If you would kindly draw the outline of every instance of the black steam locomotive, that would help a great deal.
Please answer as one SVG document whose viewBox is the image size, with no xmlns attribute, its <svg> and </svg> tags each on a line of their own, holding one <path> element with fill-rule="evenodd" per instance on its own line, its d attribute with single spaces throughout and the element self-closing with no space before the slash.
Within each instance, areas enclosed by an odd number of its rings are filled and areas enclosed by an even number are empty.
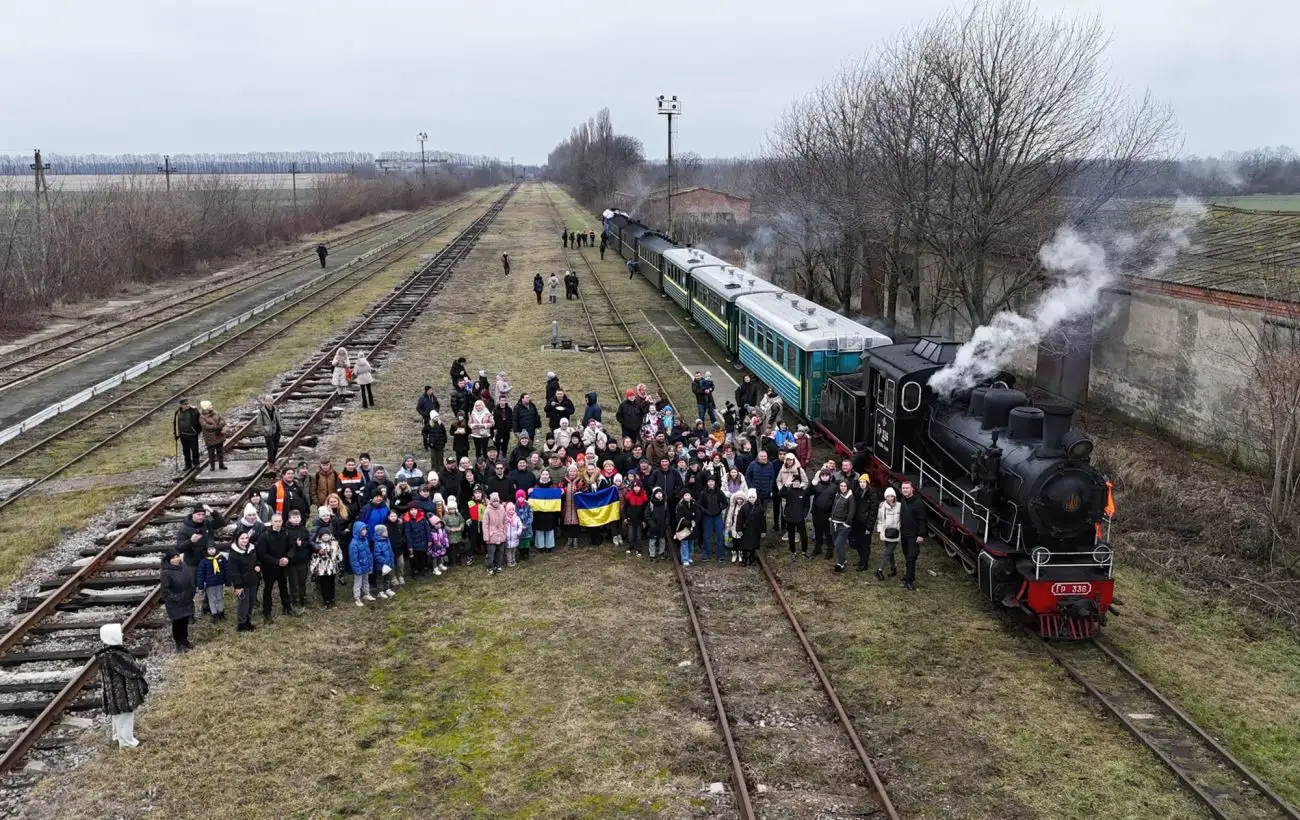
<svg viewBox="0 0 1300 820">
<path fill-rule="evenodd" d="M 960 343 L 926 337 L 908 343 L 872 348 L 865 353 L 861 372 L 830 378 L 823 388 L 818 426 L 841 450 L 852 454 L 859 470 L 873 473 L 879 480 L 911 481 L 932 511 L 932 531 L 949 555 L 959 559 L 990 599 L 1036 622 L 1042 636 L 1080 640 L 1094 635 L 1111 609 L 1113 593 L 1112 556 L 1105 529 L 1114 512 L 1110 484 L 1090 463 L 1094 443 L 1071 427 L 1073 409 L 1063 406 L 1034 406 L 1009 377 L 941 399 L 926 385 L 931 376 L 952 361 Z"/>
</svg>

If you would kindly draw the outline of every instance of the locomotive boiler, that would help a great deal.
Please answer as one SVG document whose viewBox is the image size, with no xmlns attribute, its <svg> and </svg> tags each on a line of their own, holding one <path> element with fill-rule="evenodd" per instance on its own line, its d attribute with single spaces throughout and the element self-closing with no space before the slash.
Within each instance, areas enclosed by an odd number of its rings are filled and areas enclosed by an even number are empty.
<svg viewBox="0 0 1300 820">
<path fill-rule="evenodd" d="M 959 344 L 925 337 L 912 343 L 873 348 L 864 354 L 864 368 L 856 378 L 838 378 L 827 384 L 823 396 L 822 429 L 854 453 L 860 469 L 869 469 L 883 481 L 911 481 L 932 512 L 932 533 L 950 555 L 959 558 L 990 600 L 1032 620 L 1045 637 L 1082 638 L 1092 636 L 1110 611 L 1113 593 L 1112 554 L 1104 528 L 1113 512 L 1109 483 L 1090 462 L 1094 443 L 1071 426 L 1073 410 L 1061 405 L 1034 406 L 1027 394 L 1012 387 L 1010 378 L 941 398 L 928 388 L 929 377 L 952 361 Z"/>
</svg>

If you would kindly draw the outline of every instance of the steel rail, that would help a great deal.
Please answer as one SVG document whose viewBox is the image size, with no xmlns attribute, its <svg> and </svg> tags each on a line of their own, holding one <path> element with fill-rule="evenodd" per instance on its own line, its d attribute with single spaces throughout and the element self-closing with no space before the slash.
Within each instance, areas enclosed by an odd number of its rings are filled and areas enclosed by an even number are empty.
<svg viewBox="0 0 1300 820">
<path fill-rule="evenodd" d="M 50 363 L 30 372 L 17 374 L 14 378 L 0 382 L 0 394 L 80 359 L 148 332 L 184 319 L 215 303 L 239 295 L 262 285 L 275 274 L 302 264 L 311 258 L 305 255 L 301 258 L 295 257 L 252 274 L 254 281 L 225 282 L 212 288 L 195 293 L 183 299 L 158 306 L 71 338 L 56 336 L 34 342 L 19 351 L 29 351 L 9 363 L 10 369 L 19 368 L 24 364 L 57 353 L 65 347 L 84 343 L 152 316 L 186 305 L 209 296 L 213 298 L 191 306 L 179 314 L 146 324 L 107 341 L 93 348 Z M 376 226 L 364 228 L 345 238 L 342 247 L 347 247 L 363 240 L 368 235 L 392 228 L 405 220 L 417 221 L 417 213 L 402 216 Z M 219 293 L 233 286 L 236 288 L 225 293 Z M 44 347 L 40 350 L 31 351 L 31 347 Z"/>
<path fill-rule="evenodd" d="M 441 270 L 371 348 L 370 355 L 375 356 L 391 343 L 406 323 L 422 308 L 427 299 L 474 246 L 519 186 L 514 185 L 444 249 L 364 317 L 360 323 L 310 364 L 287 386 L 273 398 L 279 404 L 300 390 L 315 373 L 330 366 L 336 349 L 349 343 L 364 332 L 379 318 L 387 318 L 389 307 L 415 289 L 428 274 L 441 266 Z M 0 639 L 0 653 L 12 649 L 42 620 L 46 618 L 84 582 L 106 564 L 190 485 L 208 464 L 206 460 L 182 477 L 174 486 L 58 588 L 50 593 Z M 10 771 L 68 707 L 97 671 L 97 659 L 91 658 L 0 756 L 0 775 Z M 322 417 L 337 398 L 337 394 L 330 394 L 279 451 L 281 455 L 290 452 Z M 124 632 L 141 623 L 161 597 L 161 589 L 156 585 L 124 622 Z M 226 512 L 227 517 L 233 516 L 256 488 L 268 468 L 264 461 Z M 256 423 L 255 416 L 239 427 L 227 441 L 232 444 L 248 435 Z"/>
<path fill-rule="evenodd" d="M 0 469 L 6 468 L 65 434 L 101 416 L 122 402 L 187 368 L 254 331 L 261 329 L 288 311 L 296 309 L 341 285 L 354 287 L 376 277 L 392 259 L 408 251 L 411 246 L 427 240 L 428 236 L 446 227 L 447 223 L 469 204 L 460 208 L 432 223 L 405 242 L 323 284 L 317 289 L 306 293 L 253 323 L 247 325 L 233 335 L 223 336 L 221 342 L 132 390 L 96 408 L 93 412 L 49 435 L 0 463 Z M 245 360 L 250 355 L 283 335 L 313 315 L 309 312 L 274 330 L 271 335 L 243 351 L 231 359 L 119 427 L 108 436 L 0 501 L 0 511 L 114 441 L 169 405 L 172 401 L 191 392 L 196 388 Z"/>
<path fill-rule="evenodd" d="M 1104 692 L 1077 666 L 1047 640 L 1043 640 L 1042 645 L 1051 659 L 1090 695 L 1108 710 L 1135 739 L 1158 758 L 1172 772 L 1182 785 L 1200 801 L 1211 815 L 1219 820 L 1233 820 L 1234 816 L 1224 811 L 1224 800 L 1217 798 L 1196 781 L 1191 771 L 1153 741 L 1151 736 L 1135 723 L 1129 713 Z M 1300 820 L 1300 813 L 1211 737 L 1188 715 L 1171 702 L 1111 650 L 1094 639 L 1085 643 L 1099 650 L 1103 656 L 1164 709 L 1244 779 L 1284 818 Z M 1251 818 L 1260 816 L 1252 811 Z"/>
</svg>

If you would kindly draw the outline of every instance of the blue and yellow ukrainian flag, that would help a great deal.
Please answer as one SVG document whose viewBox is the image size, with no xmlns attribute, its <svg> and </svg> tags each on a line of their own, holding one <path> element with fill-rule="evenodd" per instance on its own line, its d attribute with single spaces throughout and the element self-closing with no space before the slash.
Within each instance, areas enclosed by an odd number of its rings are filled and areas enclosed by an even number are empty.
<svg viewBox="0 0 1300 820">
<path fill-rule="evenodd" d="M 600 490 L 575 494 L 575 505 L 580 526 L 587 527 L 596 527 L 620 520 L 620 509 L 618 491 L 616 487 L 611 486 Z"/>
<path fill-rule="evenodd" d="M 560 512 L 562 508 L 562 489 L 558 487 L 534 487 L 529 497 L 529 504 L 535 512 Z"/>
</svg>

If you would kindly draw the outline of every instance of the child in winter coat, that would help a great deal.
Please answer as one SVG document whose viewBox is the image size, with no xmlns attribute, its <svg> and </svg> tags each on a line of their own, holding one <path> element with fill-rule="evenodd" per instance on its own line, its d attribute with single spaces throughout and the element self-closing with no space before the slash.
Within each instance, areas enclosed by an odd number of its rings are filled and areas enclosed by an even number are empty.
<svg viewBox="0 0 1300 820">
<path fill-rule="evenodd" d="M 370 543 L 369 529 L 363 521 L 356 521 L 353 526 L 353 535 L 349 551 L 350 566 L 354 575 L 353 592 L 356 605 L 363 606 L 362 600 L 375 601 L 370 589 L 369 576 L 375 567 L 373 552 Z"/>
<path fill-rule="evenodd" d="M 493 493 L 481 513 L 482 530 L 488 575 L 494 575 L 505 566 L 505 551 L 507 531 L 506 512 L 497 493 Z"/>
<path fill-rule="evenodd" d="M 327 610 L 334 606 L 336 591 L 336 581 L 342 559 L 342 551 L 332 533 L 322 533 L 315 543 L 315 549 L 311 558 L 309 569 L 311 577 L 315 579 L 324 606 Z"/>
<path fill-rule="evenodd" d="M 435 515 L 430 517 L 430 535 L 427 553 L 429 560 L 433 567 L 433 574 L 440 576 L 443 572 L 447 565 L 447 558 L 449 547 L 449 537 L 442 518 Z"/>
<path fill-rule="evenodd" d="M 505 372 L 498 372 L 495 383 L 496 393 L 495 397 L 498 401 L 503 400 L 509 401 L 512 388 L 506 377 Z"/>
<path fill-rule="evenodd" d="M 644 441 L 653 441 L 658 432 L 660 432 L 660 414 L 652 403 L 646 412 L 641 434 Z"/>
<path fill-rule="evenodd" d="M 627 526 L 627 545 L 626 554 L 640 556 L 642 543 L 644 539 L 644 529 L 645 519 L 649 497 L 644 488 L 640 478 L 634 476 L 630 482 L 630 486 L 624 495 L 623 502 L 622 516 Z"/>
<path fill-rule="evenodd" d="M 669 525 L 668 516 L 669 510 L 662 487 L 655 487 L 646 514 L 646 531 L 649 548 L 649 556 L 651 560 L 666 560 L 665 542 Z"/>
<path fill-rule="evenodd" d="M 458 502 L 456 496 L 451 496 L 446 499 L 446 511 L 442 521 L 446 531 L 447 546 L 446 555 L 443 564 L 444 570 L 448 569 L 455 564 L 461 553 L 466 523 L 458 508 Z"/>
<path fill-rule="evenodd" d="M 405 577 L 409 569 L 408 551 L 404 532 L 399 511 L 395 508 L 390 510 L 385 524 L 393 557 L 392 565 L 393 571 L 389 578 L 391 588 L 405 584 Z"/>
<path fill-rule="evenodd" d="M 226 582 L 227 557 L 218 553 L 215 544 L 209 544 L 206 551 L 206 556 L 196 567 L 196 586 L 204 594 L 213 623 L 224 620 L 224 589 Z"/>
<path fill-rule="evenodd" d="M 425 422 L 422 430 L 423 446 L 431 454 L 431 473 L 442 467 L 445 459 L 445 452 L 448 440 L 448 433 L 437 410 L 431 411 Z"/>
<path fill-rule="evenodd" d="M 525 490 L 517 490 L 515 494 L 515 514 L 522 528 L 520 535 L 518 546 L 520 560 L 527 561 L 531 551 L 533 536 L 533 511 L 527 500 Z"/>
<path fill-rule="evenodd" d="M 517 506 L 512 504 L 505 504 L 506 544 L 505 555 L 507 567 L 515 567 L 517 563 L 518 550 L 523 531 L 523 526 L 517 514 Z"/>
<path fill-rule="evenodd" d="M 738 415 L 735 405 L 730 401 L 726 401 L 723 416 L 726 441 L 730 442 L 734 442 L 736 432 L 738 423 Z"/>
<path fill-rule="evenodd" d="M 393 549 L 392 543 L 389 538 L 389 528 L 385 523 L 374 526 L 374 532 L 371 540 L 379 589 L 377 593 L 379 597 L 390 598 L 395 597 L 396 593 L 392 588 L 392 582 L 396 560 Z"/>
</svg>

